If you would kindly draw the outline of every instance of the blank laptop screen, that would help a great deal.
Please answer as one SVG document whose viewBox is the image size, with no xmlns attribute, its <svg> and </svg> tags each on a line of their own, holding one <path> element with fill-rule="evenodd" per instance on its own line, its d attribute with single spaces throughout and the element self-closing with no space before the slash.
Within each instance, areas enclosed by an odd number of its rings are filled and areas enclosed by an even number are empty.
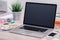
<svg viewBox="0 0 60 40">
<path fill-rule="evenodd" d="M 54 28 L 55 17 L 56 13 L 56 9 L 57 5 L 55 4 L 50 4 L 42 3 L 38 3 L 26 2 L 25 12 L 24 17 L 24 24 L 32 25 L 42 27 L 50 28 Z"/>
</svg>

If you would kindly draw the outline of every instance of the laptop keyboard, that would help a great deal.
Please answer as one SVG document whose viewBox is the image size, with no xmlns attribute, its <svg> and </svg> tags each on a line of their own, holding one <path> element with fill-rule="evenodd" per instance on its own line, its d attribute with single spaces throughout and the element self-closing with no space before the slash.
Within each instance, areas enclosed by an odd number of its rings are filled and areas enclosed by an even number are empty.
<svg viewBox="0 0 60 40">
<path fill-rule="evenodd" d="M 22 29 L 34 31 L 44 32 L 48 30 L 49 29 L 37 28 L 28 26 L 24 26 L 19 29 Z"/>
</svg>

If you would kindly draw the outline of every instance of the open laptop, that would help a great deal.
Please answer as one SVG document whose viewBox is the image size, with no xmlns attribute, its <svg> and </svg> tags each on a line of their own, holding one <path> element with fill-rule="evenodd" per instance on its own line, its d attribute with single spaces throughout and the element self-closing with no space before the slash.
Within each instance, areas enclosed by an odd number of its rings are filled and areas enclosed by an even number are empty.
<svg viewBox="0 0 60 40">
<path fill-rule="evenodd" d="M 11 30 L 11 32 L 19 34 L 27 35 L 28 36 L 37 37 L 41 38 L 47 35 L 48 35 L 48 33 L 52 31 L 54 29 L 54 25 L 55 21 L 56 11 L 57 5 L 56 4 L 52 4 L 42 3 L 28 2 L 26 2 L 25 10 L 24 19 L 23 25 L 20 26 L 16 28 Z"/>
</svg>

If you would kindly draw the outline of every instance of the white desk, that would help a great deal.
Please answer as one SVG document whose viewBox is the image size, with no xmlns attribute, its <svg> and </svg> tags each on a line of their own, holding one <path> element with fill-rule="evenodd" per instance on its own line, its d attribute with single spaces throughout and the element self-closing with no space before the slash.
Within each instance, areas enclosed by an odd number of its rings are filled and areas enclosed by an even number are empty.
<svg viewBox="0 0 60 40">
<path fill-rule="evenodd" d="M 16 34 L 12 33 L 11 33 L 8 31 L 1 31 L 0 29 L 0 40 L 45 40 L 43 37 L 43 39 L 32 37 L 21 35 Z M 46 39 L 47 40 L 47 37 L 45 37 Z M 20 25 L 20 24 L 19 23 L 19 25 Z"/>
<path fill-rule="evenodd" d="M 15 34 L 4 31 L 0 31 L 0 40 L 40 40 L 40 38 L 36 38 L 27 36 Z"/>
<path fill-rule="evenodd" d="M 46 40 L 44 39 L 48 40 L 47 39 L 47 35 L 45 38 L 46 39 L 43 38 L 42 39 L 33 37 L 26 36 L 17 34 L 11 33 L 8 31 L 4 31 L 0 30 L 0 40 Z M 56 32 L 56 29 L 55 30 Z"/>
<path fill-rule="evenodd" d="M 40 38 L 36 38 L 27 36 L 15 34 L 13 33 L 8 32 L 10 31 L 4 31 L 0 30 L 0 40 L 40 40 Z M 20 24 L 19 23 L 19 25 L 20 25 Z"/>
</svg>

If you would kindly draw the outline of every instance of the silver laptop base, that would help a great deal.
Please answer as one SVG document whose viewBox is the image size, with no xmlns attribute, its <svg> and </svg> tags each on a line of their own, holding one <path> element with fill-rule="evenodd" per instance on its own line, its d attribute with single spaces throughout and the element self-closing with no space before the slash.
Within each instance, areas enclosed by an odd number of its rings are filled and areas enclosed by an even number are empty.
<svg viewBox="0 0 60 40">
<path fill-rule="evenodd" d="M 44 33 L 40 32 L 34 31 L 22 29 L 20 29 L 21 27 L 20 28 L 16 28 L 11 30 L 10 32 L 22 35 L 30 36 L 31 37 L 42 38 L 49 34 L 49 32 L 52 30 L 50 30 L 46 32 L 42 32 Z"/>
</svg>

